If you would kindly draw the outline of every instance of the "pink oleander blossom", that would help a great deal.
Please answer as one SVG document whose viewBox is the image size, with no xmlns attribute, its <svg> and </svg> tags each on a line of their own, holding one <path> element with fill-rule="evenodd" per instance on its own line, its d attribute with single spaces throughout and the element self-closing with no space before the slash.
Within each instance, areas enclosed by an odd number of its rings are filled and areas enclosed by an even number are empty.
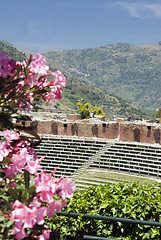
<svg viewBox="0 0 161 240">
<path fill-rule="evenodd" d="M 31 161 L 33 160 L 31 160 L 27 162 L 27 165 L 24 169 L 28 171 L 29 173 L 33 174 L 37 174 L 37 171 L 43 168 L 42 167 L 40 164 L 40 160 L 38 159 L 36 160 Z M 41 158 L 42 159 L 45 157 Z"/>
<path fill-rule="evenodd" d="M 49 70 L 49 66 L 46 65 L 46 61 L 44 57 L 42 55 L 38 54 L 37 55 L 37 56 L 32 58 L 31 62 L 28 68 L 29 71 L 33 73 L 41 74 L 42 75 L 46 75 L 48 70 Z"/>
<path fill-rule="evenodd" d="M 13 179 L 15 176 L 15 171 L 12 165 L 7 165 L 5 169 L 4 168 L 5 177 L 8 178 Z"/>
<path fill-rule="evenodd" d="M 56 85 L 51 87 L 51 91 L 46 93 L 44 96 L 44 98 L 47 102 L 47 105 L 51 99 L 54 103 L 57 99 L 61 99 L 63 97 L 61 95 L 62 91 L 62 87 L 61 89 L 60 85 Z"/>
<path fill-rule="evenodd" d="M 57 186 L 57 191 L 58 193 L 62 198 L 64 200 L 68 198 L 69 198 L 73 197 L 73 193 L 76 189 L 76 184 L 72 182 L 71 181 L 70 179 L 61 177 Z"/>
<path fill-rule="evenodd" d="M 14 178 L 16 172 L 17 173 L 18 173 L 22 171 L 22 169 L 26 169 L 28 171 L 32 174 L 37 174 L 37 171 L 41 169 L 43 167 L 40 165 L 40 161 L 45 158 L 43 157 L 42 156 L 39 160 L 37 157 L 36 151 L 30 147 L 29 142 L 27 141 L 16 141 L 14 142 L 14 146 L 12 146 L 12 142 L 15 140 L 19 140 L 20 139 L 19 135 L 15 132 L 7 130 L 3 131 L 3 133 L 6 139 L 6 141 L 2 142 L 0 142 L 0 161 L 4 161 L 4 158 L 8 157 L 10 161 L 9 162 L 5 164 L 5 166 L 3 170 L 5 174 L 5 177 L 12 178 L 10 179 Z"/>
<path fill-rule="evenodd" d="M 43 201 L 43 200 L 49 203 L 52 202 L 53 202 L 53 194 L 55 194 L 55 192 L 53 192 L 53 187 L 52 189 L 53 184 L 55 187 L 54 179 L 55 181 L 55 178 L 49 174 L 46 174 L 46 172 L 41 172 L 38 176 L 34 178 L 34 182 L 36 187 L 36 193 L 39 193 L 41 201 Z"/>
<path fill-rule="evenodd" d="M 0 162 L 2 162 L 3 161 L 5 157 L 7 157 L 11 151 L 10 147 L 8 146 L 7 146 L 6 142 L 0 142 Z"/>
<path fill-rule="evenodd" d="M 20 202 L 21 201 L 16 200 L 13 205 L 13 210 L 10 215 L 10 219 L 11 221 L 14 220 L 15 224 L 14 230 L 11 235 L 15 235 L 15 238 L 19 240 L 20 239 L 22 239 L 27 236 L 25 232 L 25 229 L 29 228 L 30 229 L 34 229 L 32 228 L 36 225 L 34 224 L 43 225 L 45 221 L 44 219 L 47 214 L 47 207 L 41 207 L 41 204 L 35 200 L 31 203 L 28 207 Z M 22 234 L 21 232 L 22 230 Z"/>
<path fill-rule="evenodd" d="M 67 202 L 67 198 L 71 198 L 75 189 L 75 183 L 73 183 L 67 178 L 61 178 L 60 180 L 54 177 L 55 169 L 53 171 L 50 175 L 45 172 L 39 172 L 42 167 L 39 162 L 45 157 L 38 158 L 35 150 L 31 146 L 31 142 L 25 139 L 28 138 L 18 135 L 15 131 L 6 130 L 2 132 L 6 141 L 0 142 L 0 160 L 5 177 L 11 179 L 6 179 L 7 187 L 13 188 L 17 188 L 19 197 L 23 202 L 22 204 L 18 199 L 12 204 L 13 208 L 9 216 L 11 221 L 14 221 L 14 228 L 11 235 L 14 235 L 14 239 L 20 240 L 30 236 L 31 234 L 34 239 L 44 240 L 49 239 L 51 230 L 48 230 L 45 225 L 45 216 L 52 217 L 55 215 L 55 211 L 61 211 L 62 207 L 66 206 Z M 5 111 L 7 110 L 6 106 L 12 107 L 7 109 L 16 111 L 25 109 L 26 107 L 29 112 L 35 105 L 34 100 L 37 99 L 44 100 L 48 103 L 50 100 L 54 101 L 61 98 L 62 89 L 61 86 L 66 87 L 66 77 L 59 71 L 51 72 L 46 64 L 45 58 L 38 53 L 35 57 L 30 56 L 30 60 L 25 60 L 22 62 L 17 62 L 13 59 L 9 59 L 6 55 L 0 52 L 0 80 L 3 81 L 2 90 L 0 93 L 0 100 Z M 22 191 L 17 187 L 27 181 L 23 174 L 25 170 L 36 176 L 30 176 L 29 183 L 36 185 L 28 189 L 30 191 Z M 37 230 L 37 225 L 42 225 L 44 230 Z M 49 76 L 55 79 L 48 81 Z M 20 174 L 15 176 L 15 172 Z M 9 198 L 12 198 L 11 193 Z M 37 233 L 40 236 L 36 236 Z"/>
<path fill-rule="evenodd" d="M 9 183 L 9 186 L 13 187 L 14 189 L 17 185 L 15 181 L 13 181 Z"/>
<path fill-rule="evenodd" d="M 4 130 L 3 132 L 3 136 L 5 137 L 7 143 L 8 143 L 13 140 L 18 140 L 19 138 L 19 136 L 16 132 L 8 130 Z"/>
<path fill-rule="evenodd" d="M 2 162 L 4 158 L 8 156 L 9 154 L 10 153 L 11 153 L 13 149 L 11 145 L 11 141 L 13 140 L 17 140 L 19 139 L 19 135 L 15 132 L 8 130 L 4 130 L 3 133 L 4 138 L 5 136 L 6 141 L 0 142 L 0 162 Z"/>
<path fill-rule="evenodd" d="M 12 161 L 13 167 L 16 172 L 20 172 L 25 166 L 26 163 L 31 160 L 31 156 L 28 153 L 27 148 L 23 147 L 25 148 L 20 149 L 18 153 L 17 151 L 17 154 L 14 154 L 12 158 Z"/>
<path fill-rule="evenodd" d="M 63 86 L 64 87 L 66 87 L 66 79 L 64 75 L 58 70 L 55 72 L 51 72 L 50 74 L 55 76 L 54 81 L 53 79 L 54 84 L 59 84 Z"/>
<path fill-rule="evenodd" d="M 14 69 L 15 71 L 10 71 L 9 66 L 13 66 L 12 60 L 3 54 L 0 54 L 0 76 L 4 77 L 6 76 L 13 76 L 13 78 L 11 81 L 19 80 L 16 85 L 14 90 L 17 92 L 16 97 L 13 97 L 13 101 L 18 107 L 21 112 L 25 106 L 29 113 L 33 107 L 34 103 L 34 98 L 37 97 L 47 101 L 47 105 L 51 99 L 54 103 L 56 99 L 62 99 L 61 95 L 62 91 L 61 86 L 66 87 L 66 79 L 64 75 L 59 71 L 53 72 L 49 71 L 49 66 L 46 65 L 46 61 L 44 57 L 39 54 L 33 57 L 30 57 L 30 63 L 25 60 L 22 62 L 14 62 Z M 12 92 L 12 88 L 5 93 L 3 97 L 7 99 L 9 94 Z M 54 76 L 54 80 L 48 82 L 47 77 L 50 75 Z M 46 93 L 42 91 L 47 89 Z M 5 68 L 7 69 L 4 74 Z M 43 93 L 41 94 L 40 89 Z M 15 75 L 16 71 L 17 69 L 17 73 Z M 13 73 L 15 74 L 14 77 Z"/>
<path fill-rule="evenodd" d="M 47 210 L 47 214 L 49 218 L 53 217 L 55 214 L 55 209 L 57 211 L 61 211 L 61 208 L 64 207 L 64 202 L 63 204 L 62 200 L 55 200 L 55 201 L 51 203 L 50 202 L 48 207 Z"/>
<path fill-rule="evenodd" d="M 27 170 L 29 173 L 34 174 L 36 175 L 38 170 L 39 170 L 43 167 L 40 165 L 40 161 L 45 158 L 43 157 L 42 157 L 39 159 L 38 160 L 36 153 L 35 156 L 29 154 L 28 149 L 27 147 L 24 147 L 20 149 L 14 154 L 12 156 L 10 164 L 6 165 L 5 170 L 4 168 L 5 176 L 5 177 L 14 178 L 15 174 L 21 172 L 23 168 L 24 169 Z M 29 148 L 30 150 L 31 152 L 31 148 Z"/>
<path fill-rule="evenodd" d="M 50 174 L 46 174 L 46 172 L 42 172 L 36 177 L 35 177 L 34 181 L 36 188 L 36 193 L 40 193 L 39 194 L 41 201 L 43 200 L 49 203 L 52 203 L 53 201 L 53 195 L 56 194 L 60 195 L 64 201 L 65 199 L 70 198 L 73 196 L 73 192 L 75 191 L 76 187 L 75 183 L 73 183 L 67 178 L 63 178 L 63 177 L 58 180 Z"/>
<path fill-rule="evenodd" d="M 5 78 L 7 76 L 12 76 L 15 71 L 16 67 L 16 61 L 12 59 L 9 59 L 8 56 L 7 57 L 4 53 L 0 53 L 0 76 L 1 76 Z"/>
<path fill-rule="evenodd" d="M 46 240 L 50 238 L 50 236 L 51 230 L 43 230 L 42 233 L 42 235 L 38 236 L 37 237 L 38 240 Z"/>
<path fill-rule="evenodd" d="M 21 240 L 25 238 L 25 237 L 29 237 L 28 236 L 24 228 L 20 228 L 14 227 L 13 232 L 12 231 L 11 235 L 15 235 L 15 237 L 17 240 Z"/>
</svg>

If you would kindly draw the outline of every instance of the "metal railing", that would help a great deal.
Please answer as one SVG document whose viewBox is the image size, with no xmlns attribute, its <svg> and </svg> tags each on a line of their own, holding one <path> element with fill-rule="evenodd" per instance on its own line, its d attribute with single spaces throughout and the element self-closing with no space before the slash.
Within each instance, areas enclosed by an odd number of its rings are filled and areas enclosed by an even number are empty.
<svg viewBox="0 0 161 240">
<path fill-rule="evenodd" d="M 142 225 L 161 227 L 161 222 L 146 221 L 142 220 L 136 220 L 124 218 L 114 217 L 110 217 L 106 216 L 96 215 L 85 214 L 79 213 L 67 212 L 61 211 L 63 212 L 57 212 L 55 213 L 59 216 L 73 217 L 78 217 L 80 216 L 85 219 L 92 219 L 108 221 L 113 222 L 120 222 L 129 224 Z M 116 240 L 116 239 L 107 238 L 103 237 L 93 236 L 85 235 L 81 235 L 76 237 L 78 238 L 76 239 L 88 239 L 105 240 Z M 123 238 L 117 239 L 118 240 L 123 240 Z"/>
</svg>

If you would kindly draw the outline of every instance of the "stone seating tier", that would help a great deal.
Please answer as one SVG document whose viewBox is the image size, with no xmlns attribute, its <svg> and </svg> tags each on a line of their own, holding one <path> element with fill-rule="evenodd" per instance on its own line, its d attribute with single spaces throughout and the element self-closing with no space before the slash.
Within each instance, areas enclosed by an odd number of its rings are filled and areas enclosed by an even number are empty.
<svg viewBox="0 0 161 240">
<path fill-rule="evenodd" d="M 41 163 L 43 167 L 47 172 L 52 172 L 57 166 L 57 174 L 55 175 L 60 175 L 69 176 L 79 169 L 94 155 L 108 142 L 104 141 L 93 141 L 89 140 L 73 139 L 59 138 L 59 139 L 51 137 L 44 137 L 41 143 L 37 148 L 36 150 L 39 157 L 45 155 L 45 159 L 43 159 Z M 71 174 L 70 172 L 71 169 Z"/>
<path fill-rule="evenodd" d="M 161 161 L 161 147 L 156 145 L 148 144 L 129 143 L 123 142 L 99 141 L 84 139 L 69 139 L 61 137 L 57 138 L 51 137 L 44 137 L 44 138 L 40 146 L 37 147 L 38 156 L 46 155 L 46 158 L 42 162 L 42 167 L 48 172 L 52 172 L 56 166 L 57 170 L 54 176 L 67 176 L 71 177 L 82 168 L 86 165 L 90 167 L 97 168 L 113 170 L 124 171 L 131 173 L 137 173 L 143 175 L 161 177 L 161 169 L 160 165 Z M 98 154 L 100 151 L 100 155 Z"/>
</svg>

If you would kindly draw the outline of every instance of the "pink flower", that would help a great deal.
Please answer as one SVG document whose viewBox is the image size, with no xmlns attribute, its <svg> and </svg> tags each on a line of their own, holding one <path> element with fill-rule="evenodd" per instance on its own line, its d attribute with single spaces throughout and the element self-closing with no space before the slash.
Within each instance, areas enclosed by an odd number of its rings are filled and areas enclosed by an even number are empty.
<svg viewBox="0 0 161 240">
<path fill-rule="evenodd" d="M 4 158 L 8 156 L 8 155 L 11 151 L 11 149 L 7 146 L 6 142 L 0 142 L 0 162 L 2 162 Z"/>
<path fill-rule="evenodd" d="M 47 70 L 49 70 L 49 68 L 46 64 L 46 61 L 44 57 L 39 54 L 37 54 L 37 56 L 32 58 L 32 60 L 28 68 L 28 70 L 32 72 L 33 73 L 42 74 L 40 75 L 45 75 L 47 74 Z"/>
<path fill-rule="evenodd" d="M 36 193 L 40 193 L 39 194 L 41 201 L 43 200 L 50 204 L 51 203 L 53 202 L 53 195 L 56 194 L 60 195 L 64 201 L 65 200 L 68 198 L 71 198 L 73 195 L 74 190 L 75 192 L 76 187 L 75 183 L 72 183 L 68 178 L 64 178 L 62 177 L 58 182 L 55 177 L 54 177 L 50 174 L 46 174 L 46 172 L 42 172 L 36 177 L 35 177 L 34 181 L 36 188 Z"/>
<path fill-rule="evenodd" d="M 44 96 L 44 99 L 47 100 L 47 104 L 51 99 L 54 103 L 57 99 L 59 99 L 63 98 L 61 96 L 62 91 L 63 91 L 61 87 L 58 85 L 53 86 L 51 87 L 51 91 L 46 93 Z"/>
<path fill-rule="evenodd" d="M 32 161 L 32 157 L 31 154 L 30 156 L 26 147 L 24 147 L 20 149 L 17 149 L 17 152 L 14 154 L 12 154 L 11 160 L 10 164 L 6 165 L 4 170 L 6 179 L 8 177 L 12 179 L 13 177 L 14 179 L 15 173 L 16 171 L 17 173 L 21 172 L 24 167 L 25 169 L 25 165 L 28 164 L 26 163 Z M 37 170 L 39 168 L 38 164 L 37 166 Z M 36 164 L 35 167 L 36 169 Z M 19 145 L 21 145 L 20 143 Z"/>
<path fill-rule="evenodd" d="M 6 166 L 5 170 L 4 168 L 5 176 L 7 178 L 13 179 L 15 175 L 15 171 L 14 170 L 13 165 L 10 165 Z"/>
<path fill-rule="evenodd" d="M 37 87 L 39 83 L 38 78 L 38 74 L 30 73 L 29 74 L 26 78 L 25 80 L 25 84 L 27 84 L 32 88 L 35 84 Z"/>
<path fill-rule="evenodd" d="M 36 193 L 39 193 L 40 197 L 40 199 L 45 201 L 49 203 L 52 202 L 53 202 L 53 194 L 55 194 L 55 192 L 53 192 L 53 185 L 55 184 L 54 181 L 55 178 L 50 175 L 45 173 L 46 172 L 41 172 L 38 176 L 34 178 L 34 182 L 36 187 Z"/>
<path fill-rule="evenodd" d="M 20 151 L 16 153 L 18 154 L 14 154 L 12 158 L 12 162 L 14 170 L 17 172 L 19 172 L 24 168 L 26 163 L 31 160 L 31 156 L 29 155 L 26 147 L 23 148 L 19 150 Z"/>
<path fill-rule="evenodd" d="M 36 223 L 39 225 L 41 225 L 45 223 L 44 219 L 47 214 L 47 207 L 40 207 L 41 204 L 35 199 L 34 199 L 33 203 L 30 204 L 29 207 L 26 206 L 17 200 L 14 202 L 13 206 L 13 210 L 10 215 L 10 220 L 14 220 L 15 224 L 14 230 L 11 235 L 15 235 L 15 238 L 19 240 L 20 239 L 24 239 L 22 238 L 27 237 L 27 234 L 25 233 L 25 229 L 29 228 L 32 229 Z M 46 236 L 48 236 L 47 233 Z M 44 235 L 45 237 L 45 232 Z M 21 232 L 22 230 L 22 234 Z M 42 235 L 43 237 L 43 234 Z"/>
<path fill-rule="evenodd" d="M 6 141 L 2 142 L 0 142 L 0 162 L 3 161 L 4 158 L 8 156 L 11 151 L 12 153 L 13 148 L 12 150 L 11 143 L 9 143 L 13 140 L 15 140 L 19 139 L 19 135 L 16 133 L 12 131 L 8 130 L 4 130 L 3 133 L 3 134 L 6 139 Z"/>
<path fill-rule="evenodd" d="M 10 186 L 14 188 L 17 186 L 15 181 L 13 181 L 9 183 Z"/>
<path fill-rule="evenodd" d="M 51 203 L 49 203 L 49 207 L 47 209 L 47 214 L 49 218 L 53 217 L 55 214 L 55 209 L 57 211 L 61 211 L 61 209 L 63 205 L 62 200 L 57 200 Z"/>
<path fill-rule="evenodd" d="M 31 160 L 27 162 L 27 166 L 25 167 L 25 171 L 26 169 L 29 173 L 33 174 L 37 174 L 37 171 L 43 167 L 40 165 L 40 160 L 36 159 L 38 160 L 32 161 Z"/>
<path fill-rule="evenodd" d="M 50 236 L 51 230 L 43 230 L 42 233 L 43 231 L 42 235 L 38 236 L 37 237 L 38 240 L 46 240 L 50 238 Z"/>
<path fill-rule="evenodd" d="M 10 141 L 19 139 L 19 135 L 15 132 L 9 130 L 5 130 L 4 129 L 3 134 L 6 139 L 6 142 L 9 143 Z"/>
<path fill-rule="evenodd" d="M 73 192 L 74 192 L 76 188 L 76 184 L 71 182 L 71 180 L 67 178 L 62 178 L 64 177 L 60 178 L 59 182 L 57 186 L 57 191 L 58 193 L 62 198 L 64 200 L 68 198 L 74 197 L 73 196 Z"/>
<path fill-rule="evenodd" d="M 15 226 L 18 227 L 22 227 L 22 225 L 23 225 L 26 218 L 28 212 L 28 208 L 23 204 L 20 201 L 16 200 L 13 205 L 13 210 L 10 215 L 10 219 L 13 220 L 15 220 Z"/>
<path fill-rule="evenodd" d="M 12 59 L 9 59 L 8 56 L 7 57 L 4 53 L 0 53 L 0 76 L 1 76 L 5 78 L 7 76 L 11 76 L 13 75 L 16 68 L 16 61 Z"/>
<path fill-rule="evenodd" d="M 34 100 L 33 93 L 27 92 L 23 94 L 23 98 L 21 99 L 20 97 L 18 100 L 19 106 L 19 110 L 22 111 L 22 110 L 25 106 L 28 110 L 30 112 L 33 107 L 32 105 Z"/>
<path fill-rule="evenodd" d="M 55 76 L 54 81 L 53 79 L 54 84 L 59 84 L 63 86 L 64 87 L 66 87 L 66 79 L 64 75 L 58 70 L 59 71 L 54 72 L 50 72 L 50 74 Z"/>
<path fill-rule="evenodd" d="M 28 236 L 26 233 L 24 228 L 20 228 L 14 227 L 14 229 L 12 233 L 13 236 L 14 234 L 17 240 L 21 240 L 25 238 L 25 237 L 29 237 Z"/>
<path fill-rule="evenodd" d="M 45 220 L 44 222 L 44 219 L 47 214 L 47 207 L 42 207 L 37 210 L 36 221 L 38 225 L 40 225 L 44 224 Z"/>
</svg>

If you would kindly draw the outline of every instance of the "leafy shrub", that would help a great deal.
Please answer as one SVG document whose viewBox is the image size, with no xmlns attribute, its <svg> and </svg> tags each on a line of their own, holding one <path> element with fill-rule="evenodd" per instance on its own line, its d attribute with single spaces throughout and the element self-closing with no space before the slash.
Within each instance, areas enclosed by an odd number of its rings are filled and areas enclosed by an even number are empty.
<svg viewBox="0 0 161 240">
<path fill-rule="evenodd" d="M 141 185 L 140 183 L 126 184 L 118 183 L 120 184 L 109 184 L 105 186 L 100 185 L 96 187 L 91 187 L 86 190 L 76 192 L 73 198 L 68 201 L 68 205 L 64 209 L 64 211 L 69 212 L 73 212 L 85 214 L 89 214 L 124 218 L 158 222 L 161 221 L 161 184 Z M 82 217 L 75 218 L 60 216 L 57 220 L 55 219 L 50 220 L 48 223 L 52 229 L 56 230 L 60 229 L 60 233 L 63 240 L 66 239 L 70 239 L 69 236 L 75 237 L 80 234 L 87 235 L 99 236 L 104 237 L 121 238 L 131 240 L 138 239 L 136 240 L 147 239 L 160 239 L 161 233 L 161 229 L 158 227 L 154 227 L 142 225 L 127 224 L 118 222 L 108 222 L 100 220 L 91 219 L 82 219 Z"/>
<path fill-rule="evenodd" d="M 83 105 L 82 103 L 78 102 L 77 105 L 79 108 L 79 114 L 80 114 L 82 119 L 89 118 L 90 116 L 90 114 L 89 103 L 87 103 Z"/>
<path fill-rule="evenodd" d="M 102 109 L 101 108 L 97 108 L 96 106 L 92 108 L 89 107 L 89 103 L 85 103 L 84 106 L 82 103 L 78 102 L 77 101 L 77 105 L 79 108 L 79 114 L 80 114 L 82 119 L 89 118 L 90 116 L 90 112 L 92 112 L 93 110 L 94 115 L 98 115 L 103 116 L 105 115 Z"/>
</svg>

